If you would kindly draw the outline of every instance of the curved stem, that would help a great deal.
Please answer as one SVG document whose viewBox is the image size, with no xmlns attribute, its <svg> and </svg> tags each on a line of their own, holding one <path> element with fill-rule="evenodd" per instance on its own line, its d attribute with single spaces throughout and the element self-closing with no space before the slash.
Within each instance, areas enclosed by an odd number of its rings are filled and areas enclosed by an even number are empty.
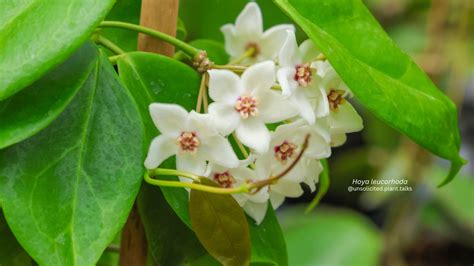
<svg viewBox="0 0 474 266">
<path fill-rule="evenodd" d="M 104 21 L 100 23 L 99 27 L 106 27 L 119 28 L 131 30 L 146 34 L 166 42 L 171 44 L 180 49 L 187 54 L 194 58 L 198 54 L 200 50 L 174 37 L 159 31 L 154 30 L 149 28 L 130 23 L 115 21 Z"/>
<path fill-rule="evenodd" d="M 185 182 L 175 181 L 160 180 L 151 178 L 148 172 L 145 172 L 144 178 L 146 182 L 152 185 L 171 187 L 184 188 L 188 188 L 207 192 L 221 194 L 229 194 L 238 193 L 249 192 L 248 188 L 245 184 L 239 187 L 233 188 L 223 188 L 204 185 L 200 184 L 192 183 Z M 162 170 L 166 170 L 179 172 L 175 170 L 169 169 L 160 169 Z M 182 176 L 181 173 L 183 172 L 180 172 L 180 176 Z"/>
<path fill-rule="evenodd" d="M 231 61 L 227 64 L 230 65 L 235 65 L 240 63 L 247 58 L 252 57 L 256 51 L 255 47 L 251 47 L 245 51 L 242 55 L 234 60 Z"/>
<path fill-rule="evenodd" d="M 163 175 L 180 176 L 188 178 L 194 181 L 200 182 L 201 177 L 199 176 L 188 172 L 180 171 L 173 169 L 160 168 L 156 168 L 156 169 L 148 171 L 151 175 L 156 176 Z"/>
<path fill-rule="evenodd" d="M 126 52 L 124 51 L 114 43 L 108 39 L 100 35 L 99 34 L 96 38 L 96 42 L 101 45 L 105 47 L 114 53 L 118 55 L 124 54 Z"/>
</svg>

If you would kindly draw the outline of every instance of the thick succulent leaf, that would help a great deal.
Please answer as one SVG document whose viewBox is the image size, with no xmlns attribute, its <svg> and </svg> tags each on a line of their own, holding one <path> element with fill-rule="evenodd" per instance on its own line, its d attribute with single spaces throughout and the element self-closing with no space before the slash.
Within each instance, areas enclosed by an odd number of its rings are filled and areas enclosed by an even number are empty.
<svg viewBox="0 0 474 266">
<path fill-rule="evenodd" d="M 53 122 L 68 105 L 86 80 L 94 66 L 97 58 L 97 51 L 92 43 L 89 42 L 84 45 L 70 58 L 65 62 L 31 85 L 15 95 L 1 102 L 0 103 L 0 144 L 0 148 L 4 148 L 23 140 L 35 134 Z"/>
<path fill-rule="evenodd" d="M 131 23 L 135 24 L 139 24 L 140 18 L 141 4 L 141 0 L 116 0 L 116 2 L 111 10 L 107 15 L 106 20 L 119 21 Z M 137 49 L 137 45 L 138 33 L 134 31 L 127 30 L 114 28 L 101 28 L 101 34 L 116 44 L 125 51 L 134 51 Z"/>
<path fill-rule="evenodd" d="M 323 0 L 273 0 L 276 4 L 288 14 L 310 37 L 326 56 L 342 78 L 352 90 L 358 101 L 377 117 L 409 137 L 422 146 L 433 153 L 452 162 L 452 168 L 449 176 L 443 184 L 454 177 L 463 164 L 463 160 L 459 155 L 460 139 L 457 121 L 457 112 L 454 103 L 436 87 L 423 71 L 390 39 L 360 0 L 327 1 Z"/>
<path fill-rule="evenodd" d="M 32 0 L 5 0 L 1 2 L 0 15 L 0 100 L 3 100 L 20 90 L 29 85 L 55 66 L 63 61 L 87 39 L 97 25 L 106 15 L 114 1 L 110 0 L 97 1 L 93 0 L 52 1 Z"/>
<path fill-rule="evenodd" d="M 32 138 L 0 152 L 0 195 L 5 216 L 19 242 L 40 265 L 94 265 L 104 250 L 124 224 L 138 191 L 142 178 L 143 146 L 144 134 L 138 111 L 131 97 L 118 80 L 115 73 L 106 56 L 101 56 L 85 83 L 66 110 L 48 127 Z"/>
<path fill-rule="evenodd" d="M 31 265 L 32 261 L 28 254 L 26 253 L 17 241 L 8 226 L 4 217 L 2 210 L 0 208 L 0 265 L 17 266 Z"/>
<path fill-rule="evenodd" d="M 211 255 L 224 265 L 234 266 L 247 265 L 250 263 L 251 249 L 249 229 L 244 211 L 230 194 L 216 194 L 192 189 L 190 193 L 189 210 L 193 229 L 202 244 Z M 218 185 L 206 179 L 201 181 L 208 185 L 214 186 Z"/>
<path fill-rule="evenodd" d="M 141 219 L 143 222 L 148 241 L 148 253 L 154 265 L 187 265 L 203 257 L 210 257 L 206 259 L 212 259 L 207 253 L 200 243 L 191 229 L 183 223 L 166 201 L 160 189 L 144 183 L 137 199 Z M 180 243 L 177 245 L 170 245 L 170 243 Z"/>
<path fill-rule="evenodd" d="M 170 58 L 163 56 L 149 53 L 139 52 L 134 52 L 123 56 L 118 61 L 118 65 L 120 76 L 126 86 L 133 96 L 139 109 L 146 131 L 148 145 L 153 138 L 159 134 L 150 117 L 148 106 L 153 102 L 170 103 L 177 103 L 189 110 L 193 109 L 195 106 L 200 83 L 200 77 L 198 73 L 188 66 Z M 188 194 L 186 190 L 178 188 L 174 188 L 160 187 L 166 199 L 181 219 L 191 228 L 188 210 Z M 175 168 L 174 160 L 171 159 L 164 162 L 161 167 L 168 168 Z M 179 180 L 175 177 L 159 177 L 170 180 Z"/>
<path fill-rule="evenodd" d="M 269 203 L 266 215 L 261 224 L 257 225 L 252 218 L 247 217 L 250 232 L 252 249 L 251 258 L 252 265 L 274 265 L 283 266 L 288 265 L 288 258 L 286 244 L 280 225 L 271 204 Z"/>
<path fill-rule="evenodd" d="M 217 64 L 223 65 L 228 63 L 229 61 L 229 56 L 226 52 L 223 44 L 219 42 L 213 40 L 207 39 L 196 39 L 198 40 L 193 40 L 190 44 L 195 47 L 206 51 L 210 60 Z"/>
<path fill-rule="evenodd" d="M 308 213 L 314 209 L 316 207 L 327 192 L 329 188 L 330 183 L 329 174 L 329 167 L 327 159 L 322 159 L 321 162 L 323 166 L 323 170 L 320 175 L 319 177 L 318 188 L 315 196 L 311 202 L 308 206 L 305 212 Z"/>
<path fill-rule="evenodd" d="M 381 236 L 373 224 L 363 216 L 355 212 L 346 210 L 336 209 L 327 209 L 321 208 L 312 215 L 304 215 L 304 208 L 299 208 L 295 206 L 282 212 L 280 216 L 284 234 L 288 247 L 289 265 L 343 265 L 356 266 L 361 265 L 372 266 L 379 265 L 383 245 Z"/>
</svg>

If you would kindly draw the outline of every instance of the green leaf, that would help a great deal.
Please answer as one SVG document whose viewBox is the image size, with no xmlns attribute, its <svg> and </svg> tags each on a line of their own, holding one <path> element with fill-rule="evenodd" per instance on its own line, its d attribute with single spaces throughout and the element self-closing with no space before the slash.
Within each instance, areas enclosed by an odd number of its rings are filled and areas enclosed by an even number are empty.
<svg viewBox="0 0 474 266">
<path fill-rule="evenodd" d="M 3 214 L 2 210 L 0 208 L 0 265 L 13 266 L 18 266 L 31 265 L 32 261 L 28 254 L 27 254 L 19 244 L 10 230 L 6 221 Z"/>
<path fill-rule="evenodd" d="M 116 0 L 116 2 L 111 10 L 107 15 L 106 20 L 128 22 L 128 23 L 139 24 L 140 20 L 141 0 Z M 101 28 L 101 34 L 119 46 L 123 50 L 127 52 L 131 51 L 135 51 L 137 48 L 138 33 L 134 31 L 127 30 L 114 28 Z"/>
<path fill-rule="evenodd" d="M 305 213 L 309 213 L 310 212 L 316 207 L 327 192 L 329 188 L 330 183 L 329 174 L 329 168 L 328 161 L 324 158 L 321 162 L 323 166 L 323 170 L 319 177 L 318 189 L 316 195 L 307 208 L 306 207 Z"/>
<path fill-rule="evenodd" d="M 0 140 L 0 148 L 4 148 L 21 141 L 35 134 L 50 124 L 68 105 L 84 83 L 89 75 L 93 67 L 97 57 L 97 51 L 92 44 L 88 42 L 83 46 L 70 58 L 64 63 L 22 91 L 0 103 Z"/>
<path fill-rule="evenodd" d="M 144 183 L 137 199 L 141 219 L 143 223 L 148 241 L 148 250 L 154 265 L 186 265 L 208 254 L 200 243 L 191 229 L 183 223 L 166 201 L 159 187 L 152 186 Z M 170 245 L 170 243 L 180 243 L 176 245 Z"/>
<path fill-rule="evenodd" d="M 373 265 L 379 265 L 379 261 L 383 246 L 381 236 L 373 224 L 361 215 L 355 212 L 347 210 L 329 209 L 319 208 L 315 215 L 304 215 L 304 208 L 293 207 L 282 212 L 281 217 L 282 225 L 288 248 L 289 258 L 289 265 L 340 265 L 355 266 L 364 265 L 368 266 Z"/>
<path fill-rule="evenodd" d="M 278 220 L 270 203 L 269 204 L 264 220 L 258 226 L 253 219 L 247 217 L 247 221 L 249 225 L 252 249 L 251 258 L 252 265 L 274 265 L 283 266 L 288 265 L 288 260 L 286 244 Z"/>
<path fill-rule="evenodd" d="M 200 77 L 198 73 L 188 66 L 171 58 L 155 54 L 140 52 L 133 52 L 121 57 L 118 61 L 118 65 L 120 76 L 126 86 L 133 96 L 138 107 L 146 130 L 147 146 L 153 138 L 158 135 L 158 131 L 152 121 L 148 109 L 149 104 L 154 102 L 169 103 L 177 103 L 189 110 L 194 109 L 200 84 Z M 191 228 L 188 210 L 188 194 L 186 190 L 179 188 L 160 187 L 166 199 L 171 206 L 182 220 Z M 168 168 L 175 168 L 174 159 L 169 159 L 163 163 L 161 167 Z M 178 177 L 160 177 L 160 179 L 174 180 L 177 181 Z"/>
<path fill-rule="evenodd" d="M 0 9 L 0 41 L 1 45 L 0 56 L 0 100 L 3 100 L 27 86 L 39 78 L 52 68 L 68 58 L 85 41 L 112 6 L 114 0 L 97 1 L 93 0 L 71 1 L 54 1 L 26 0 L 22 1 L 14 0 L 3 0 Z"/>
<path fill-rule="evenodd" d="M 143 147 L 143 127 L 140 122 L 140 117 L 132 98 L 118 80 L 113 68 L 103 54 L 84 85 L 64 112 L 47 128 L 32 138 L 2 151 L 0 155 L 0 196 L 6 218 L 19 242 L 40 265 L 91 265 L 96 263 L 104 250 L 124 224 L 138 191 L 142 179 Z"/>
<path fill-rule="evenodd" d="M 243 210 L 231 195 L 210 193 L 197 190 L 191 190 L 190 195 L 189 210 L 192 226 L 199 240 L 209 253 L 220 262 L 225 265 L 248 265 L 250 261 L 251 249 L 249 229 L 246 218 Z M 208 185 L 219 186 L 210 180 L 205 179 L 200 182 Z"/>
<path fill-rule="evenodd" d="M 215 64 L 219 64 L 223 65 L 228 63 L 229 61 L 229 56 L 226 52 L 223 44 L 219 42 L 213 40 L 205 39 L 198 39 L 191 42 L 190 43 L 191 45 L 195 47 L 206 51 L 210 60 L 214 62 Z"/>
<path fill-rule="evenodd" d="M 412 61 L 408 55 L 401 51 L 387 35 L 360 0 L 345 0 L 337 1 L 315 0 L 273 0 L 276 4 L 288 14 L 310 37 L 326 56 L 345 82 L 349 86 L 359 102 L 380 119 L 409 137 L 422 146 L 433 153 L 452 162 L 452 168 L 448 177 L 442 184 L 449 182 L 456 174 L 465 161 L 459 156 L 460 139 L 457 121 L 457 112 L 454 103 L 436 87 L 423 71 Z"/>
</svg>

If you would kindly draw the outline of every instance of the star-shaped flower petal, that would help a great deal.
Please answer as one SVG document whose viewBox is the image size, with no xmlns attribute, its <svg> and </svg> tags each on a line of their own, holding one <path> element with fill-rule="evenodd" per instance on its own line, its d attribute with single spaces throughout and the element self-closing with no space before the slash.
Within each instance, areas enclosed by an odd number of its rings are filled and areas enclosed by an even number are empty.
<svg viewBox="0 0 474 266">
<path fill-rule="evenodd" d="M 238 187 L 249 182 L 254 182 L 261 179 L 254 171 L 247 167 L 248 163 L 242 162 L 238 167 L 234 168 L 223 167 L 215 164 L 210 163 L 206 172 L 205 176 L 217 183 L 222 187 L 227 188 Z M 268 187 L 264 187 L 254 195 L 242 193 L 238 194 L 232 194 L 232 195 L 249 216 L 253 218 L 258 225 L 264 219 L 267 209 L 269 196 L 268 191 Z"/>
<path fill-rule="evenodd" d="M 256 171 L 259 176 L 274 176 L 279 174 L 286 170 L 297 157 L 300 151 L 306 135 L 310 135 L 309 143 L 307 148 L 301 158 L 293 168 L 275 184 L 270 186 L 270 198 L 275 209 L 282 204 L 285 197 L 299 197 L 303 192 L 300 183 L 307 183 L 311 190 L 315 191 L 315 184 L 319 179 L 319 175 L 322 170 L 322 166 L 318 160 L 329 157 L 331 153 L 330 144 L 330 136 L 328 132 L 317 124 L 311 126 L 303 120 L 299 120 L 289 124 L 280 125 L 272 135 L 270 144 L 271 148 L 267 153 L 257 158 L 256 163 Z"/>
<path fill-rule="evenodd" d="M 278 92 L 271 89 L 275 82 L 275 66 L 273 62 L 269 61 L 265 61 L 254 65 L 246 69 L 241 77 L 230 71 L 226 70 L 210 70 L 209 95 L 214 102 L 209 107 L 209 112 L 213 117 L 215 122 L 222 134 L 227 135 L 236 129 L 236 136 L 243 144 L 253 149 L 258 153 L 263 153 L 267 151 L 270 139 L 269 131 L 265 125 L 267 123 L 277 123 L 293 117 L 297 114 L 296 107 Z"/>
<path fill-rule="evenodd" d="M 145 163 L 146 169 L 152 169 L 157 168 L 164 160 L 176 154 L 176 169 L 200 175 L 205 172 L 207 160 L 213 162 L 229 167 L 236 167 L 239 162 L 228 140 L 219 134 L 216 130 L 209 115 L 199 114 L 193 111 L 189 113 L 181 106 L 174 104 L 153 103 L 149 106 L 150 114 L 155 125 L 161 133 L 151 143 Z"/>
<path fill-rule="evenodd" d="M 310 100 L 315 98 L 320 94 L 319 81 L 319 75 L 316 75 L 317 70 L 314 66 L 313 61 L 320 53 L 315 47 L 311 40 L 307 40 L 298 47 L 294 32 L 287 30 L 287 38 L 279 54 L 279 63 L 280 67 L 277 73 L 277 79 L 282 89 L 283 95 L 289 96 L 291 101 L 295 103 L 298 108 L 300 116 L 305 119 L 308 123 L 313 124 L 316 118 L 313 105 Z"/>
<path fill-rule="evenodd" d="M 282 45 L 286 37 L 286 31 L 289 30 L 294 31 L 294 26 L 290 24 L 277 25 L 272 27 L 264 32 L 263 29 L 263 24 L 261 11 L 259 7 L 256 3 L 252 2 L 247 4 L 239 15 L 236 20 L 235 25 L 227 24 L 221 27 L 225 40 L 225 48 L 232 60 L 238 58 L 250 49 L 253 49 L 253 53 L 251 57 L 241 63 L 247 64 L 264 61 L 265 60 L 276 60 Z"/>
</svg>

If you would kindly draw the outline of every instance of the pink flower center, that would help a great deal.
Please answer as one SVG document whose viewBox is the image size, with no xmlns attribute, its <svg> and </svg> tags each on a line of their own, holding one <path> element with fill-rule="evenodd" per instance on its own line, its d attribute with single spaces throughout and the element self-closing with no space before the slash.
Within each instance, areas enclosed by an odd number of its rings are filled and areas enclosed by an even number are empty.
<svg viewBox="0 0 474 266">
<path fill-rule="evenodd" d="M 180 149 L 183 152 L 196 153 L 200 144 L 201 144 L 199 139 L 195 133 L 193 132 L 182 132 L 178 138 L 177 139 Z"/>
<path fill-rule="evenodd" d="M 344 95 L 345 92 L 342 90 L 331 89 L 327 95 L 328 100 L 330 109 L 333 111 L 337 112 L 338 110 L 339 105 L 343 104 L 345 102 Z"/>
<path fill-rule="evenodd" d="M 258 100 L 252 97 L 248 96 L 241 96 L 243 97 L 239 97 L 234 106 L 235 110 L 240 113 L 241 117 L 244 119 L 246 119 L 251 116 L 256 116 L 258 113 L 258 107 L 257 109 L 258 104 Z"/>
<path fill-rule="evenodd" d="M 235 183 L 235 179 L 228 171 L 223 173 L 218 173 L 214 174 L 213 178 L 215 182 L 216 182 L 224 188 L 230 188 Z"/>
<path fill-rule="evenodd" d="M 297 147 L 298 146 L 293 143 L 288 141 L 284 141 L 282 144 L 274 147 L 275 156 L 277 160 L 283 164 L 284 164 L 290 159 L 294 157 Z"/>
<path fill-rule="evenodd" d="M 308 63 L 304 63 L 306 64 L 297 65 L 295 66 L 296 72 L 294 76 L 294 80 L 298 82 L 299 86 L 303 87 L 307 87 L 311 81 L 312 79 L 312 73 L 313 73 L 312 69 Z"/>
</svg>

